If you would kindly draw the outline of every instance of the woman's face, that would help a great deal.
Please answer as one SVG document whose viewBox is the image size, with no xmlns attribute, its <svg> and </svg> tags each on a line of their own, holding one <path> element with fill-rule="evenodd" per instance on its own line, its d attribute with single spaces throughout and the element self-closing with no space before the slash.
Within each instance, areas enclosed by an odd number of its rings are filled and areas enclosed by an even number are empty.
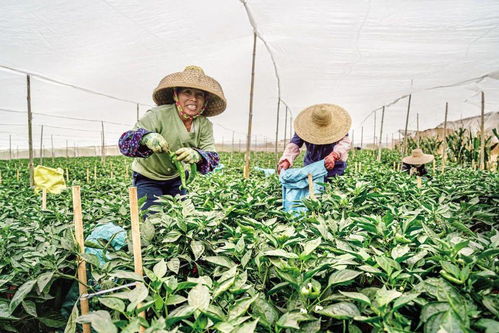
<svg viewBox="0 0 499 333">
<path fill-rule="evenodd" d="M 190 116 L 194 116 L 200 113 L 205 104 L 206 98 L 206 92 L 198 89 L 192 88 L 179 88 L 177 92 L 178 102 L 182 108 L 184 112 Z"/>
</svg>

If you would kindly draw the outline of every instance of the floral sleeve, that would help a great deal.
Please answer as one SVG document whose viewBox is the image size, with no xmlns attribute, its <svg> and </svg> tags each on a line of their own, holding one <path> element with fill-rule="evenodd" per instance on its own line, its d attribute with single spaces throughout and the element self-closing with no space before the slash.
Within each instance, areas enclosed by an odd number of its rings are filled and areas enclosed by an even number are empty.
<svg viewBox="0 0 499 333">
<path fill-rule="evenodd" d="M 143 136 L 152 132 L 140 127 L 139 129 L 135 130 L 131 130 L 126 132 L 122 134 L 119 140 L 119 148 L 121 153 L 126 156 L 131 157 L 140 157 L 145 158 L 151 156 L 154 152 L 145 146 L 140 144 L 140 142 Z"/>
<path fill-rule="evenodd" d="M 214 170 L 218 165 L 220 160 L 219 157 L 218 153 L 209 151 L 205 151 L 200 149 L 194 148 L 202 157 L 201 161 L 197 163 L 197 167 L 198 171 L 202 174 L 206 174 Z"/>
</svg>

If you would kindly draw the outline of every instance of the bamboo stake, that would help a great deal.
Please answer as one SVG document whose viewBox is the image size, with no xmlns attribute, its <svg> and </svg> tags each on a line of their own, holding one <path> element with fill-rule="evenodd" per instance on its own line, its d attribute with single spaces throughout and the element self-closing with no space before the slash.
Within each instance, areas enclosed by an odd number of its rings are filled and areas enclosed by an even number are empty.
<svg viewBox="0 0 499 333">
<path fill-rule="evenodd" d="M 484 97 L 484 93 L 482 90 L 481 95 L 481 118 L 480 129 L 481 135 L 480 156 L 480 169 L 483 170 L 485 169 L 485 135 L 484 118 L 485 102 Z"/>
<path fill-rule="evenodd" d="M 382 111 L 381 121 L 380 130 L 379 144 L 377 160 L 379 161 L 377 162 L 381 162 L 382 145 L 383 129 L 384 121 L 385 107 L 386 106 L 383 106 Z"/>
<path fill-rule="evenodd" d="M 288 108 L 286 104 L 285 106 L 285 116 L 284 133 L 283 150 L 285 149 L 287 142 L 287 130 L 288 112 Z"/>
<path fill-rule="evenodd" d="M 101 122 L 101 157 L 101 162 L 104 166 L 105 164 L 105 143 L 104 124 L 102 120 Z"/>
<path fill-rule="evenodd" d="M 89 183 L 90 181 L 90 173 L 89 168 L 86 168 L 86 182 Z"/>
<path fill-rule="evenodd" d="M 422 180 L 420 176 L 418 176 L 416 177 L 417 183 L 417 188 L 422 188 Z"/>
<path fill-rule="evenodd" d="M 376 147 L 376 128 L 377 122 L 376 118 L 377 114 L 377 110 L 375 110 L 374 113 L 374 120 L 373 124 L 374 126 L 373 130 L 374 136 L 373 142 L 374 150 Z"/>
<path fill-rule="evenodd" d="M 251 78 L 250 95 L 249 107 L 248 122 L 248 127 L 246 147 L 245 164 L 243 172 L 243 177 L 248 180 L 250 173 L 250 155 L 251 133 L 252 129 L 253 107 L 253 95 L 254 87 L 255 65 L 256 53 L 257 35 L 255 30 L 254 35 L 253 43 L 252 66 Z"/>
<path fill-rule="evenodd" d="M 278 99 L 277 110 L 276 128 L 275 143 L 275 167 L 277 172 L 278 163 L 279 159 L 278 150 L 278 141 L 279 129 L 279 125 L 280 103 L 280 99 Z"/>
<path fill-rule="evenodd" d="M 412 94 L 410 94 L 408 99 L 408 103 L 406 117 L 405 127 L 404 134 L 403 152 L 404 156 L 407 152 L 407 135 L 409 118 L 411 102 Z"/>
<path fill-rule="evenodd" d="M 27 97 L 28 119 L 28 129 L 29 151 L 29 161 L 28 165 L 29 169 L 29 178 L 30 186 L 34 186 L 34 170 L 33 153 L 33 149 L 32 126 L 32 119 L 31 102 L 30 75 L 27 75 Z"/>
<path fill-rule="evenodd" d="M 96 181 L 97 177 L 97 167 L 98 166 L 94 165 L 94 181 Z"/>
<path fill-rule="evenodd" d="M 139 105 L 137 102 L 136 107 L 136 116 L 138 122 L 139 120 Z"/>
<path fill-rule="evenodd" d="M 437 174 L 436 173 L 436 162 L 434 158 L 432 163 L 433 167 L 432 166 L 433 170 L 433 175 Z"/>
<path fill-rule="evenodd" d="M 417 148 L 420 148 L 420 144 L 419 127 L 419 113 L 417 113 L 416 121 L 417 125 L 416 130 L 416 140 Z"/>
<path fill-rule="evenodd" d="M 43 188 L 42 191 L 42 210 L 46 210 L 46 204 L 47 196 L 47 192 L 45 188 Z"/>
<path fill-rule="evenodd" d="M 65 169 L 66 173 L 66 182 L 69 183 L 69 175 L 68 168 Z"/>
<path fill-rule="evenodd" d="M 19 182 L 20 174 L 19 173 L 19 169 L 16 169 L 16 181 Z"/>
<path fill-rule="evenodd" d="M 54 146 L 53 139 L 53 135 L 51 135 L 51 152 L 52 162 L 54 162 L 55 153 L 54 152 Z"/>
<path fill-rule="evenodd" d="M 72 189 L 73 202 L 73 206 L 75 229 L 75 237 L 80 249 L 80 253 L 84 254 L 84 243 L 83 226 L 81 204 L 80 186 L 73 186 Z M 80 256 L 78 259 L 78 270 L 79 290 L 80 296 L 88 293 L 87 286 L 87 277 L 86 266 L 85 261 Z M 89 311 L 88 298 L 80 298 L 81 315 L 86 315 Z M 87 324 L 83 324 L 83 333 L 91 333 L 91 327 L 89 323 L 85 323 Z"/>
<path fill-rule="evenodd" d="M 363 126 L 361 128 L 361 139 L 360 146 L 362 150 L 363 148 L 363 139 L 364 135 Z"/>
<path fill-rule="evenodd" d="M 316 195 L 315 195 L 313 179 L 312 174 L 309 173 L 307 178 L 309 187 L 309 194 L 310 198 L 314 200 L 316 199 Z"/>
<path fill-rule="evenodd" d="M 9 160 L 13 159 L 12 158 L 12 147 L 11 136 L 9 133 Z"/>
<path fill-rule="evenodd" d="M 444 129 L 442 147 L 443 145 L 442 159 L 441 172 L 443 173 L 445 169 L 446 164 L 447 152 L 447 144 L 446 140 L 447 128 L 448 105 L 448 102 L 446 102 L 445 110 L 444 123 Z"/>
<path fill-rule="evenodd" d="M 137 187 L 129 187 L 129 193 L 130 207 L 131 221 L 132 241 L 134 260 L 134 267 L 135 271 L 138 275 L 143 276 L 142 258 L 141 249 L 140 229 L 139 224 L 138 202 L 137 193 Z M 138 314 L 140 317 L 145 318 L 145 311 Z M 144 332 L 146 328 L 141 326 L 138 332 Z M 137 306 L 138 307 L 142 306 L 139 303 Z"/>
</svg>

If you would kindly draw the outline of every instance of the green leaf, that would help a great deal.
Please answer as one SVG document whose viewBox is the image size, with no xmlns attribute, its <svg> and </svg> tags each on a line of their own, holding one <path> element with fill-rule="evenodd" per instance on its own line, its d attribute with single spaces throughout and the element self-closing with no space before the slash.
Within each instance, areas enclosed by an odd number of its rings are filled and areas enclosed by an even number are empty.
<svg viewBox="0 0 499 333">
<path fill-rule="evenodd" d="M 236 278 L 237 277 L 233 276 L 230 278 L 225 280 L 217 286 L 213 292 L 213 296 L 214 300 L 216 298 L 224 292 L 228 290 L 234 283 Z"/>
<path fill-rule="evenodd" d="M 167 271 L 167 266 L 164 260 L 162 259 L 153 267 L 153 271 L 155 275 L 159 278 L 160 278 L 164 277 Z"/>
<path fill-rule="evenodd" d="M 188 303 L 194 310 L 198 309 L 202 311 L 206 310 L 210 304 L 211 298 L 210 292 L 208 288 L 201 284 L 199 284 L 192 289 L 191 289 L 188 295 Z"/>
<path fill-rule="evenodd" d="M 180 295 L 170 295 L 165 302 L 165 305 L 175 305 L 180 304 L 186 301 L 188 299 Z"/>
<path fill-rule="evenodd" d="M 136 281 L 143 282 L 143 277 L 138 274 L 134 272 L 124 271 L 116 271 L 112 273 L 111 272 L 110 276 L 120 279 L 123 279 Z"/>
<path fill-rule="evenodd" d="M 30 315 L 36 318 L 38 317 L 37 313 L 36 304 L 33 302 L 28 300 L 24 300 L 23 302 L 22 300 L 22 305 L 25 311 Z"/>
<path fill-rule="evenodd" d="M 76 324 L 77 318 L 79 315 L 78 307 L 79 303 L 80 302 L 75 302 L 65 328 L 64 333 L 75 333 L 76 331 Z"/>
<path fill-rule="evenodd" d="M 443 312 L 431 317 L 426 323 L 424 327 L 425 332 L 456 333 L 463 333 L 465 332 L 462 328 L 458 318 L 456 316 L 453 311 L 446 311 L 448 312 Z"/>
<path fill-rule="evenodd" d="M 175 257 L 175 258 L 170 259 L 167 264 L 169 270 L 175 273 L 176 274 L 178 274 L 180 266 L 180 262 L 179 258 Z"/>
<path fill-rule="evenodd" d="M 195 241 L 193 240 L 190 245 L 191 247 L 191 249 L 194 255 L 194 259 L 195 261 L 199 259 L 199 258 L 203 253 L 205 249 L 203 242 L 199 241 Z"/>
<path fill-rule="evenodd" d="M 121 313 L 125 312 L 125 303 L 120 299 L 112 297 L 101 297 L 98 299 L 100 303 L 109 308 L 113 310 L 115 310 Z"/>
<path fill-rule="evenodd" d="M 495 333 L 499 332 L 499 322 L 495 320 L 483 318 L 484 319 L 480 319 L 476 324 L 476 326 L 480 328 L 485 329 L 485 333 Z"/>
<path fill-rule="evenodd" d="M 298 258 L 298 254 L 297 256 L 296 254 L 287 252 L 281 249 L 276 249 L 278 250 L 271 250 L 263 252 L 264 257 L 265 256 L 269 256 L 282 257 L 290 259 Z"/>
<path fill-rule="evenodd" d="M 114 325 L 111 318 L 110 314 L 106 311 L 102 310 L 98 310 L 100 311 L 91 312 L 88 314 L 77 317 L 77 323 L 83 324 L 84 323 L 91 323 L 92 328 L 99 333 L 117 333 L 118 331 Z"/>
<path fill-rule="evenodd" d="M 398 291 L 394 290 L 387 290 L 384 286 L 376 292 L 375 303 L 376 301 L 377 306 L 381 307 L 386 305 L 389 304 L 389 303 L 402 295 L 402 293 Z"/>
<path fill-rule="evenodd" d="M 205 257 L 205 260 L 216 265 L 219 265 L 230 269 L 231 268 L 236 265 L 235 264 L 235 263 L 227 257 L 223 256 L 207 256 L 209 257 Z"/>
<path fill-rule="evenodd" d="M 445 312 L 450 310 L 450 306 L 448 303 L 442 302 L 434 302 L 424 305 L 424 306 L 421 312 L 421 313 L 420 317 L 421 321 L 426 322 L 433 316 L 440 313 Z"/>
<path fill-rule="evenodd" d="M 189 317 L 194 313 L 195 309 L 189 305 L 187 304 L 180 307 L 175 308 L 172 312 L 169 313 L 167 318 L 167 322 L 171 325 L 178 321 Z"/>
<path fill-rule="evenodd" d="M 365 295 L 361 293 L 354 292 L 350 292 L 338 291 L 343 295 L 358 301 L 366 304 L 370 305 L 371 303 L 370 299 Z"/>
<path fill-rule="evenodd" d="M 248 309 L 254 301 L 258 298 L 258 294 L 250 298 L 240 299 L 229 309 L 228 316 L 228 320 L 231 321 L 243 315 Z"/>
<path fill-rule="evenodd" d="M 255 331 L 258 321 L 258 319 L 253 321 L 245 323 L 238 328 L 231 332 L 236 333 L 252 333 Z"/>
<path fill-rule="evenodd" d="M 44 272 L 46 273 L 42 273 L 37 279 L 37 286 L 39 293 L 43 293 L 43 292 L 45 288 L 52 279 L 54 272 Z"/>
<path fill-rule="evenodd" d="M 11 314 L 24 299 L 31 291 L 34 285 L 36 284 L 37 280 L 31 280 L 26 282 L 17 290 L 12 299 L 9 306 L 9 314 Z"/>
<path fill-rule="evenodd" d="M 307 242 L 305 243 L 303 252 L 300 255 L 302 258 L 309 255 L 311 253 L 321 244 L 321 237 L 319 237 L 315 239 Z"/>
<path fill-rule="evenodd" d="M 410 251 L 410 249 L 408 245 L 397 245 L 396 247 L 392 249 L 391 254 L 392 258 L 395 260 L 400 259 L 406 254 Z"/>
<path fill-rule="evenodd" d="M 261 324 L 270 329 L 278 319 L 279 313 L 275 307 L 268 301 L 264 297 L 260 295 L 254 302 L 251 306 L 253 316 L 259 318 Z"/>
<path fill-rule="evenodd" d="M 287 328 L 300 329 L 299 322 L 306 321 L 310 320 L 311 318 L 307 315 L 303 313 L 299 312 L 288 312 L 284 314 L 283 314 L 276 323 L 277 326 L 283 328 Z"/>
<path fill-rule="evenodd" d="M 326 316 L 341 320 L 348 319 L 352 319 L 353 317 L 360 316 L 360 312 L 355 304 L 348 302 L 340 302 L 328 306 L 320 310 L 316 310 L 315 312 Z"/>
<path fill-rule="evenodd" d="M 411 302 L 417 298 L 420 294 L 421 293 L 411 293 L 407 294 L 403 294 L 401 297 L 397 298 L 393 305 L 393 309 L 396 310 L 401 307 Z"/>
<path fill-rule="evenodd" d="M 359 275 L 363 273 L 361 272 L 346 269 L 338 271 L 334 272 L 333 272 L 329 278 L 328 286 L 337 285 L 346 285 L 352 283 L 355 278 Z"/>
<path fill-rule="evenodd" d="M 129 298 L 130 302 L 127 308 L 127 312 L 132 312 L 138 305 L 141 302 L 146 298 L 148 294 L 148 290 L 145 286 L 144 284 L 140 283 L 136 285 L 136 286 L 133 290 L 129 292 Z"/>
</svg>

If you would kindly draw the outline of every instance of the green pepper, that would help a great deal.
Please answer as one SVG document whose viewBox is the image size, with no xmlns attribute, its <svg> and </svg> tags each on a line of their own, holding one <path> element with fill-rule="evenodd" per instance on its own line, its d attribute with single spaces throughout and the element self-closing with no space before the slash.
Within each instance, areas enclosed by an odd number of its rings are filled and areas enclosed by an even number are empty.
<svg viewBox="0 0 499 333">
<path fill-rule="evenodd" d="M 181 184 L 180 188 L 186 188 L 185 170 L 184 167 L 183 163 L 177 160 L 176 155 L 174 152 L 170 152 L 170 154 L 169 155 L 173 163 L 179 174 L 181 180 Z"/>
<path fill-rule="evenodd" d="M 441 270 L 440 273 L 444 278 L 451 282 L 458 284 L 464 284 L 465 281 L 460 280 L 454 277 L 445 271 L 443 270 Z"/>
<path fill-rule="evenodd" d="M 191 164 L 190 167 L 189 178 L 188 176 L 187 184 L 189 184 L 195 179 L 197 171 L 197 165 L 195 164 Z"/>
</svg>

